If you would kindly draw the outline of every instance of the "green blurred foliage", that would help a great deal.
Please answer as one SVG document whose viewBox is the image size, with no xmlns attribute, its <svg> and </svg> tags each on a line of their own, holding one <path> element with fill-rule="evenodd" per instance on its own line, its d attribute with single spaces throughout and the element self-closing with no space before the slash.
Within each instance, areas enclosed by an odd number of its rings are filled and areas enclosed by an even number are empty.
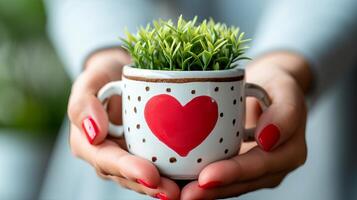
<svg viewBox="0 0 357 200">
<path fill-rule="evenodd" d="M 45 14 L 43 4 L 41 0 L 0 0 L 0 20 L 7 28 L 12 37 L 16 37 L 18 39 L 22 38 L 26 39 L 30 37 L 36 36 L 44 33 L 45 27 Z"/>
<path fill-rule="evenodd" d="M 37 134 L 52 132 L 55 133 L 62 122 L 65 112 L 69 90 L 70 82 L 46 36 L 45 31 L 45 17 L 43 5 L 41 0 L 0 0 L 0 107 L 0 128 L 12 128 L 24 130 Z"/>
</svg>

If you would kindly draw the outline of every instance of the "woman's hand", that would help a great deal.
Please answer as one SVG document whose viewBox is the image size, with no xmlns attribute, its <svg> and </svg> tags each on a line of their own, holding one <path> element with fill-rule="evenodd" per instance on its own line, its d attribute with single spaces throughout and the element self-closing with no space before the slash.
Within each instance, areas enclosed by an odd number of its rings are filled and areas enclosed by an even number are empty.
<svg viewBox="0 0 357 200">
<path fill-rule="evenodd" d="M 124 140 L 107 137 L 108 125 L 108 116 L 101 103 L 96 97 L 97 91 L 107 83 L 121 78 L 122 66 L 130 62 L 130 57 L 123 51 L 119 49 L 108 49 L 96 53 L 89 58 L 87 62 L 85 71 L 78 77 L 73 86 L 68 107 L 68 114 L 71 122 L 70 131 L 70 144 L 73 154 L 86 161 L 93 166 L 99 176 L 106 179 L 111 179 L 126 188 L 161 199 L 178 199 L 180 191 L 176 183 L 166 178 L 161 177 L 157 169 L 153 164 L 146 160 L 129 154 L 126 149 Z M 108 107 L 109 117 L 114 123 L 121 124 L 121 97 L 114 97 L 109 100 Z"/>
<path fill-rule="evenodd" d="M 213 199 L 237 196 L 245 193 L 263 188 L 272 188 L 278 186 L 287 174 L 301 165 L 305 162 L 307 154 L 307 149 L 305 139 L 305 131 L 307 110 L 305 105 L 304 92 L 308 88 L 311 77 L 309 69 L 304 59 L 297 55 L 292 53 L 279 52 L 267 55 L 251 64 L 247 69 L 246 74 L 247 82 L 258 84 L 264 88 L 270 96 L 272 103 L 268 109 L 262 113 L 256 100 L 250 99 L 247 100 L 247 127 L 257 125 L 255 137 L 256 142 L 243 143 L 240 154 L 228 160 L 219 161 L 209 165 L 202 170 L 197 181 L 191 182 L 183 188 L 181 195 L 181 199 L 187 200 L 196 199 Z"/>
</svg>

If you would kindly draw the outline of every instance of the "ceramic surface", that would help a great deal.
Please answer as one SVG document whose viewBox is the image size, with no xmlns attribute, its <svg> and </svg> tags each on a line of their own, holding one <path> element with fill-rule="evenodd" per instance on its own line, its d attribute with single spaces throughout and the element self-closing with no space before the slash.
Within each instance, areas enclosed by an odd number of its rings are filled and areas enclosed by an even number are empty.
<svg viewBox="0 0 357 200">
<path fill-rule="evenodd" d="M 195 179 L 204 166 L 215 161 L 228 158 L 238 153 L 244 135 L 245 99 L 246 94 L 257 97 L 265 108 L 269 103 L 266 93 L 259 87 L 249 84 L 250 88 L 244 81 L 244 70 L 236 69 L 220 71 L 211 71 L 179 72 L 146 70 L 133 68 L 125 65 L 123 72 L 122 81 L 112 82 L 103 87 L 98 94 L 98 98 L 103 101 L 113 95 L 118 94 L 122 96 L 122 103 L 123 127 L 110 124 L 110 134 L 124 137 L 130 153 L 147 159 L 155 164 L 163 175 L 176 179 Z"/>
</svg>

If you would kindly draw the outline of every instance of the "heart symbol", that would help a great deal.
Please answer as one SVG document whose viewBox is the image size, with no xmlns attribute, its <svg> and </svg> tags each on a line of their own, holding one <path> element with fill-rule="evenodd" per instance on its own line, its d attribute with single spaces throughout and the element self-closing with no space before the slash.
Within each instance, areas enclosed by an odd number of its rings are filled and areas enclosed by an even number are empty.
<svg viewBox="0 0 357 200">
<path fill-rule="evenodd" d="M 218 113 L 218 106 L 215 100 L 208 96 L 200 96 L 196 97 L 182 107 L 181 103 L 174 97 L 166 94 L 162 94 L 152 97 L 146 104 L 144 112 L 145 119 L 150 129 L 156 137 L 170 148 L 183 157 L 187 156 L 189 152 L 201 144 L 214 128 L 217 121 Z"/>
</svg>

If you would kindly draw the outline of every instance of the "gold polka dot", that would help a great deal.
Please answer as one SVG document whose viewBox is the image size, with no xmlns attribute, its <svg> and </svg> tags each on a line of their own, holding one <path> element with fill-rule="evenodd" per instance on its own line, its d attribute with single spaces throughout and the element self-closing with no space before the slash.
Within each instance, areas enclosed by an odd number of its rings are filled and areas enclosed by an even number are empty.
<svg viewBox="0 0 357 200">
<path fill-rule="evenodd" d="M 222 143 L 223 142 L 223 138 L 220 138 L 219 143 Z"/>
<path fill-rule="evenodd" d="M 128 95 L 128 100 L 130 100 L 130 95 Z"/>
<path fill-rule="evenodd" d="M 149 91 L 150 89 L 147 85 L 145 88 L 146 91 Z"/>
<path fill-rule="evenodd" d="M 137 113 L 137 109 L 138 108 L 134 107 L 134 113 Z"/>
<path fill-rule="evenodd" d="M 199 157 L 197 160 L 197 163 L 201 163 L 202 161 L 201 157 L 200 159 Z"/>
<path fill-rule="evenodd" d="M 151 158 L 152 162 L 156 162 L 157 161 L 157 157 L 155 156 L 154 156 Z"/>
<path fill-rule="evenodd" d="M 227 154 L 228 153 L 228 149 L 225 149 L 224 153 Z"/>
<path fill-rule="evenodd" d="M 169 160 L 170 163 L 174 163 L 178 160 L 174 157 L 171 157 Z"/>
<path fill-rule="evenodd" d="M 138 129 L 140 129 L 140 124 L 137 124 L 136 127 Z"/>
<path fill-rule="evenodd" d="M 171 92 L 171 88 L 166 88 L 167 93 L 168 92 Z"/>
<path fill-rule="evenodd" d="M 141 100 L 141 96 L 138 96 L 137 100 L 140 102 Z"/>
<path fill-rule="evenodd" d="M 191 90 L 191 94 L 195 94 L 197 92 L 195 90 Z"/>
<path fill-rule="evenodd" d="M 219 91 L 219 87 L 215 87 L 214 91 L 217 92 Z"/>
</svg>

